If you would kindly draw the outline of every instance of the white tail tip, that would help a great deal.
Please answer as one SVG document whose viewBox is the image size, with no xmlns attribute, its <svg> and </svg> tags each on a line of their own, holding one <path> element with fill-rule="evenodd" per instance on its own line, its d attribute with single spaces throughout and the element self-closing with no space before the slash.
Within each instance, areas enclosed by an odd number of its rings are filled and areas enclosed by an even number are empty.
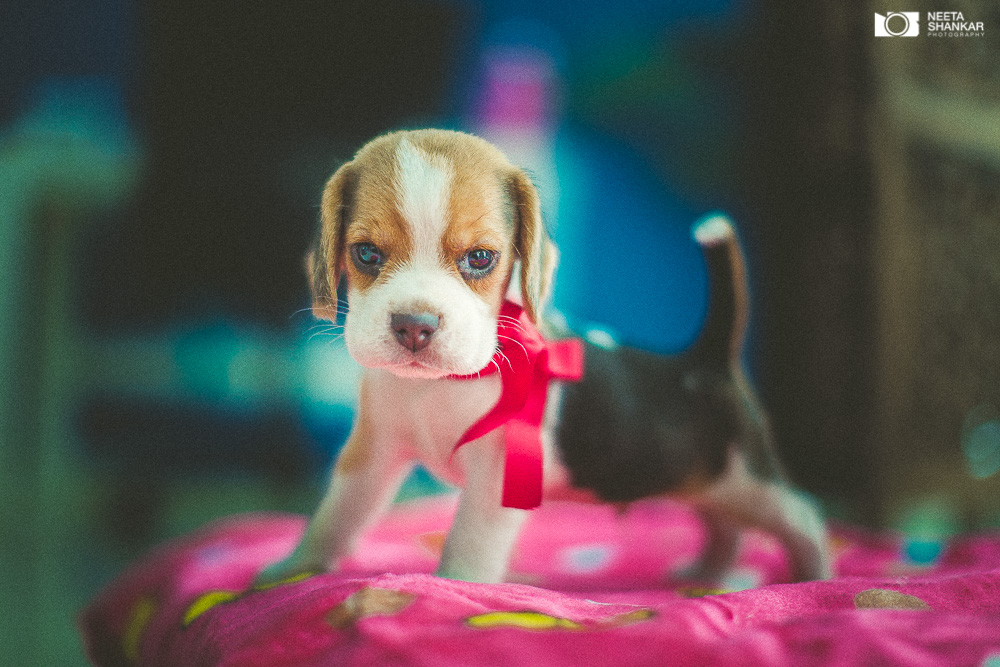
<svg viewBox="0 0 1000 667">
<path fill-rule="evenodd" d="M 692 228 L 692 233 L 696 241 L 702 246 L 714 245 L 728 241 L 735 236 L 733 225 L 728 216 L 720 213 L 715 213 L 707 216 L 698 221 Z"/>
</svg>

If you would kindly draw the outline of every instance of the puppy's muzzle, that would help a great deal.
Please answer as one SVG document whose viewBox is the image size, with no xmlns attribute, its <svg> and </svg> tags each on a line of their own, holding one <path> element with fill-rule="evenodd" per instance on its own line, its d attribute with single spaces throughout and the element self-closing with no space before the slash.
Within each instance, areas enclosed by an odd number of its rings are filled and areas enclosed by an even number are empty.
<svg viewBox="0 0 1000 667">
<path fill-rule="evenodd" d="M 401 346 L 415 353 L 427 347 L 431 342 L 433 336 L 438 329 L 440 322 L 440 316 L 424 312 L 422 313 L 393 313 L 390 317 L 390 326 L 395 337 Z"/>
</svg>

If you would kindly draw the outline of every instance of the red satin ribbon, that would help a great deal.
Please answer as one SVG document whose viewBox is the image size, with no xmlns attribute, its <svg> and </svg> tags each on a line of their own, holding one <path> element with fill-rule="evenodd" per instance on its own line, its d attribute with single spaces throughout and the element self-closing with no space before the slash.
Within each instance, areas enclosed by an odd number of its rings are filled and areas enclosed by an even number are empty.
<svg viewBox="0 0 1000 667">
<path fill-rule="evenodd" d="M 506 449 L 502 504 L 506 507 L 532 509 L 540 505 L 542 496 L 542 476 L 543 454 L 541 439 L 541 427 L 544 416 L 548 384 L 551 379 L 579 381 L 583 376 L 584 350 L 581 340 L 575 339 L 546 341 L 518 304 L 506 300 L 502 305 L 498 322 L 499 349 L 492 362 L 478 374 L 451 377 L 455 379 L 469 379 L 500 372 L 502 387 L 501 395 L 496 405 L 462 435 L 454 449 L 452 455 L 463 445 L 488 433 L 501 425 L 506 425 L 505 441 Z"/>
</svg>

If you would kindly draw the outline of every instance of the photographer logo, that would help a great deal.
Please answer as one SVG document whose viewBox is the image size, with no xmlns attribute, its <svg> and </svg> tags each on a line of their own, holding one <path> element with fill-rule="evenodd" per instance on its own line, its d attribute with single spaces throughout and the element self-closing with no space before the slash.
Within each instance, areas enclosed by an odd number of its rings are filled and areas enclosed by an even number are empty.
<svg viewBox="0 0 1000 667">
<path fill-rule="evenodd" d="M 937 11 L 927 13 L 927 35 L 933 37 L 982 37 L 985 31 L 983 21 L 967 21 L 962 12 Z"/>
<path fill-rule="evenodd" d="M 876 12 L 874 16 L 874 33 L 876 37 L 917 37 L 920 31 L 919 20 L 919 12 L 887 12 L 884 16 Z"/>
</svg>

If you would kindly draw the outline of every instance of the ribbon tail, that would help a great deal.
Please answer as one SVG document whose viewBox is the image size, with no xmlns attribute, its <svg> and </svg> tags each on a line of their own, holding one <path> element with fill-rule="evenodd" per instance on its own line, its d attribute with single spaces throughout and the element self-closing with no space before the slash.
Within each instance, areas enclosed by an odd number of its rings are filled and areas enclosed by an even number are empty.
<svg viewBox="0 0 1000 667">
<path fill-rule="evenodd" d="M 534 369 L 534 378 L 523 408 L 507 425 L 505 436 L 506 448 L 502 506 L 523 509 L 534 509 L 540 505 L 542 498 L 544 454 L 541 439 L 541 425 L 543 421 L 548 388 L 544 356 Z"/>
<path fill-rule="evenodd" d="M 539 428 L 520 419 L 513 419 L 506 425 L 506 451 L 502 503 L 504 507 L 523 509 L 533 509 L 541 505 L 543 476 L 543 455 Z"/>
</svg>

